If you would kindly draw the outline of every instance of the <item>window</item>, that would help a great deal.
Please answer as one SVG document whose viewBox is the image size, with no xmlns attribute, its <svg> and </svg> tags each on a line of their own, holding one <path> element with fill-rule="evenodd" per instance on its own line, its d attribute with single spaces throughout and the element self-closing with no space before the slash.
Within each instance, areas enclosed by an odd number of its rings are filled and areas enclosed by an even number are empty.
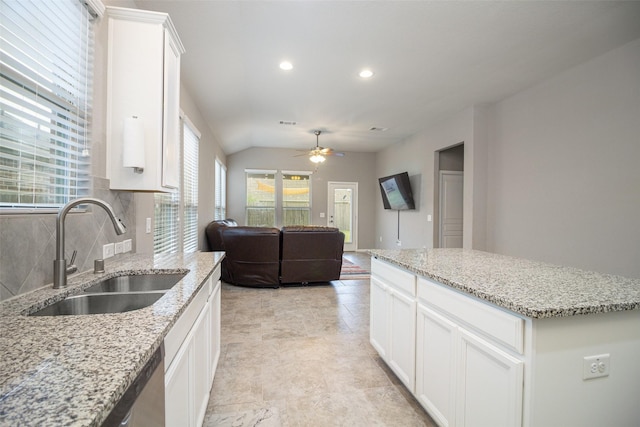
<svg viewBox="0 0 640 427">
<path fill-rule="evenodd" d="M 194 252 L 198 250 L 198 158 L 200 134 L 189 120 L 186 117 L 183 123 L 183 181 L 182 188 L 183 242 L 183 252 Z"/>
<path fill-rule="evenodd" d="M 175 193 L 154 193 L 154 253 L 175 253 L 179 251 L 179 195 L 176 191 Z"/>
<path fill-rule="evenodd" d="M 214 220 L 221 220 L 226 218 L 226 167 L 216 158 L 215 165 L 215 199 L 214 216 Z"/>
<path fill-rule="evenodd" d="M 155 218 L 154 233 L 154 253 L 194 252 L 198 250 L 198 166 L 200 133 L 187 117 L 182 118 L 182 159 L 178 163 L 182 165 L 182 179 L 180 191 L 172 193 L 154 193 Z"/>
<path fill-rule="evenodd" d="M 282 222 L 284 226 L 304 225 L 310 225 L 310 176 L 309 172 L 292 172 L 282 171 L 282 206 L 283 220 Z"/>
<path fill-rule="evenodd" d="M 250 226 L 257 226 L 274 227 L 276 222 L 275 213 L 276 204 L 275 181 L 275 175 L 276 171 L 262 171 L 248 170 L 246 173 L 247 196 L 246 205 L 246 224 Z"/>
<path fill-rule="evenodd" d="M 0 37 L 0 209 L 10 209 L 14 213 L 21 209 L 56 209 L 70 200 L 88 195 L 90 190 L 89 128 L 93 63 L 93 29 L 90 20 L 103 12 L 104 6 L 97 0 L 87 0 L 88 6 L 77 0 L 22 0 L 18 1 L 3 1 L 0 16 L 2 27 Z"/>
</svg>

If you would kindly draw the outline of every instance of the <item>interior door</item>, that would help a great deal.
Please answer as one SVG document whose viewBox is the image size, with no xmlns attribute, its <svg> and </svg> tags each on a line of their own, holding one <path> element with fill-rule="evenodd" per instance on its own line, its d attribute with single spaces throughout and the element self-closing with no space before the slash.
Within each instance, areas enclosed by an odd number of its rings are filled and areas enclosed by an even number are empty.
<svg viewBox="0 0 640 427">
<path fill-rule="evenodd" d="M 328 195 L 327 222 L 328 226 L 339 228 L 345 235 L 344 251 L 353 251 L 357 250 L 357 197 L 358 182 L 328 182 Z"/>
<path fill-rule="evenodd" d="M 440 222 L 439 231 L 439 246 L 442 248 L 463 248 L 463 172 L 459 171 L 440 171 L 440 213 L 439 218 Z"/>
</svg>

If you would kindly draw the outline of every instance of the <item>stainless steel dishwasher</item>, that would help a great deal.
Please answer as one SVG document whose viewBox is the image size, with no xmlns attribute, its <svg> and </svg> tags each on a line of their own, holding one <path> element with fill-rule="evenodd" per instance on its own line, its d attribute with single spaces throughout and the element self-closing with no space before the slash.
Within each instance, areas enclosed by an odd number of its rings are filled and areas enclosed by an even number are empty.
<svg viewBox="0 0 640 427">
<path fill-rule="evenodd" d="M 114 408 L 102 425 L 104 427 L 124 426 L 129 427 L 165 427 L 165 399 L 164 376 L 164 344 L 162 344 L 154 354 Z"/>
</svg>

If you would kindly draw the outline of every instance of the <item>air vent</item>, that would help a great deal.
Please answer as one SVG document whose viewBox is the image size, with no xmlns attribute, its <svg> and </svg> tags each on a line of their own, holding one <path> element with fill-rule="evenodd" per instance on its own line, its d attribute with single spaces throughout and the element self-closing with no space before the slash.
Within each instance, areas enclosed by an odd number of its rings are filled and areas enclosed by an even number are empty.
<svg viewBox="0 0 640 427">
<path fill-rule="evenodd" d="M 282 125 L 294 126 L 298 124 L 297 123 L 296 121 L 291 121 L 281 120 L 279 123 Z"/>
<path fill-rule="evenodd" d="M 388 128 L 384 127 L 372 127 L 368 130 L 378 132 L 383 132 L 388 130 Z"/>
</svg>

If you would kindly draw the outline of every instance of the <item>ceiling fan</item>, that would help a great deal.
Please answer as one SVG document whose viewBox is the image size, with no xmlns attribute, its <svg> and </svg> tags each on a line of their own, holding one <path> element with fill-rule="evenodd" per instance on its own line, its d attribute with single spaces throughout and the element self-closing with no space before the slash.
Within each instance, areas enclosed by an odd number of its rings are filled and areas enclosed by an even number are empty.
<svg viewBox="0 0 640 427">
<path fill-rule="evenodd" d="M 308 155 L 311 162 L 318 164 L 323 162 L 326 160 L 326 156 L 344 156 L 344 153 L 340 152 L 337 152 L 330 148 L 326 148 L 319 146 L 319 135 L 323 132 L 319 130 L 315 130 L 314 133 L 316 136 L 316 147 L 304 154 L 298 156 Z"/>
</svg>

